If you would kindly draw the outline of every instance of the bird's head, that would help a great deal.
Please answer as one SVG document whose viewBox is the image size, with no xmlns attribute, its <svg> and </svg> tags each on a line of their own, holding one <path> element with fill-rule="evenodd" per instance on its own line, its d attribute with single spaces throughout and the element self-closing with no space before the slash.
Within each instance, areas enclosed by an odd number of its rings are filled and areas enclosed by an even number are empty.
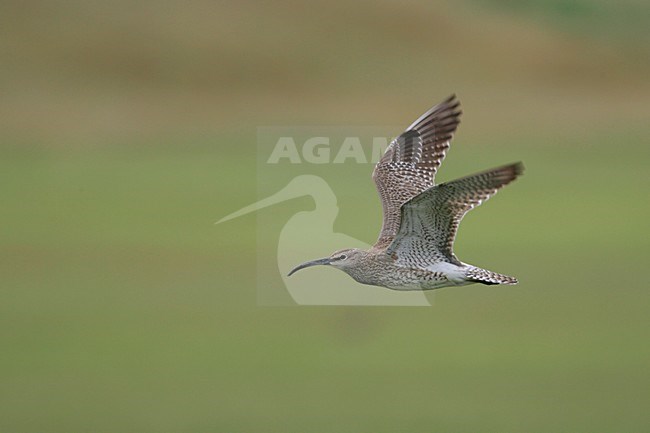
<svg viewBox="0 0 650 433">
<path fill-rule="evenodd" d="M 345 249 L 336 251 L 328 257 L 307 262 L 299 265 L 289 272 L 288 276 L 290 276 L 299 270 L 305 268 L 318 265 L 329 265 L 345 271 L 348 267 L 352 267 L 368 252 L 355 248 Z"/>
</svg>

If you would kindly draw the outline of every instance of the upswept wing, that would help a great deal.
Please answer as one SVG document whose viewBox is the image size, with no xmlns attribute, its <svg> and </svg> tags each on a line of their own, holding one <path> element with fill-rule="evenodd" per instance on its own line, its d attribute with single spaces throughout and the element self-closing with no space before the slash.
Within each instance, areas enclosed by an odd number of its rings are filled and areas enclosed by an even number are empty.
<svg viewBox="0 0 650 433">
<path fill-rule="evenodd" d="M 401 225 L 397 234 L 387 251 L 391 255 L 396 254 L 398 263 L 423 267 L 443 260 L 457 265 L 461 264 L 453 253 L 453 245 L 460 222 L 466 213 L 491 197 L 502 187 L 516 179 L 523 171 L 523 164 L 518 162 L 434 186 L 404 204 L 401 210 Z"/>
<path fill-rule="evenodd" d="M 412 124 L 398 137 L 391 142 L 382 158 L 376 165 L 372 176 L 381 199 L 383 211 L 383 223 L 379 237 L 373 249 L 386 249 L 394 239 L 400 227 L 400 209 L 403 204 L 434 185 L 434 178 L 437 170 L 445 156 L 454 133 L 460 121 L 460 102 L 453 95 L 426 112 Z"/>
</svg>

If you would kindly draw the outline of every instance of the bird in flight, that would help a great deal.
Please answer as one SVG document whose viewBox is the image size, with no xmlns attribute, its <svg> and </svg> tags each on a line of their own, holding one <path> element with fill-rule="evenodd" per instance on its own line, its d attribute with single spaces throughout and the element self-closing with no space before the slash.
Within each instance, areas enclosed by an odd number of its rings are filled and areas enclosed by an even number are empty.
<svg viewBox="0 0 650 433">
<path fill-rule="evenodd" d="M 294 268 L 290 273 L 315 265 L 328 265 L 342 270 L 359 283 L 384 287 L 396 290 L 425 290 L 479 283 L 488 285 L 517 284 L 516 278 L 463 263 L 453 254 L 453 243 L 460 223 L 465 214 L 491 197 L 502 187 L 516 179 L 524 170 L 521 162 L 499 167 L 441 184 L 434 184 L 435 175 L 445 156 L 460 120 L 460 102 L 453 95 L 423 114 L 400 135 L 392 141 L 375 167 L 372 176 L 381 200 L 383 211 L 383 222 L 379 238 L 369 250 L 351 249 L 338 250 L 328 257 L 304 263 Z"/>
</svg>

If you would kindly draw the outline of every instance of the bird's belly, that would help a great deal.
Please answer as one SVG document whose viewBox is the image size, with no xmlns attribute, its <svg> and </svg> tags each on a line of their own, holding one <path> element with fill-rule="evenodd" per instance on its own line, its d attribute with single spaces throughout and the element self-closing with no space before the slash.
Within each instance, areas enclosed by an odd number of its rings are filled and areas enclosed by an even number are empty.
<svg viewBox="0 0 650 433">
<path fill-rule="evenodd" d="M 454 286 L 456 284 L 443 277 L 439 278 L 433 278 L 425 279 L 421 278 L 408 281 L 404 281 L 399 283 L 391 283 L 386 285 L 389 289 L 400 291 L 413 291 L 430 290 L 450 286 Z"/>
<path fill-rule="evenodd" d="M 435 264 L 427 266 L 426 268 L 404 268 L 398 273 L 399 277 L 394 279 L 390 284 L 386 284 L 386 287 L 396 290 L 430 290 L 444 287 L 465 285 L 469 283 L 465 277 L 465 271 L 464 267 L 454 265 L 454 264 L 444 262 L 440 262 Z"/>
</svg>

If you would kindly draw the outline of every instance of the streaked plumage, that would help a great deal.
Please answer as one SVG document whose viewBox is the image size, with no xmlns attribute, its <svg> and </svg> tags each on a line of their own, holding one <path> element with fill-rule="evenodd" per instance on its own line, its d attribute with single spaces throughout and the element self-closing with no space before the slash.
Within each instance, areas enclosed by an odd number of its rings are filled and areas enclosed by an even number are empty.
<svg viewBox="0 0 650 433">
<path fill-rule="evenodd" d="M 342 270 L 359 282 L 399 290 L 425 290 L 448 286 L 464 285 L 479 282 L 485 284 L 517 284 L 515 278 L 472 266 L 459 261 L 453 252 L 453 243 L 461 220 L 468 211 L 481 204 L 522 173 L 524 166 L 520 163 L 507 165 L 438 185 L 434 183 L 435 175 L 445 156 L 460 120 L 459 101 L 453 96 L 426 112 L 391 143 L 373 171 L 373 177 L 382 203 L 383 213 L 382 229 L 375 245 L 367 251 L 352 249 L 337 251 L 327 258 L 305 263 L 292 270 L 290 275 L 302 268 L 319 264 L 331 265 Z"/>
</svg>

